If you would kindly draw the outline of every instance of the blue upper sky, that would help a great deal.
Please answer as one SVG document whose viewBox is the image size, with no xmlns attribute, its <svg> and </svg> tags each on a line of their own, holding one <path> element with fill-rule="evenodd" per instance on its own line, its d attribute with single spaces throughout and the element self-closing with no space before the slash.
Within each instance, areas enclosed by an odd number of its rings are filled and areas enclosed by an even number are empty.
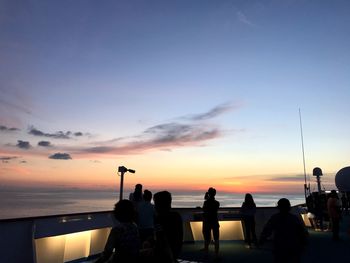
<svg viewBox="0 0 350 263">
<path fill-rule="evenodd" d="M 302 110 L 309 171 L 314 166 L 324 166 L 326 171 L 333 172 L 349 164 L 350 86 L 350 1 L 203 1 L 91 1 L 87 0 L 61 1 L 43 1 L 0 0 L 0 92 L 1 158 L 24 157 L 37 154 L 36 149 L 24 149 L 18 140 L 35 145 L 34 136 L 41 136 L 58 148 L 46 156 L 59 152 L 77 156 L 86 153 L 113 153 L 117 156 L 124 153 L 102 147 L 127 138 L 131 146 L 122 145 L 130 155 L 130 147 L 140 149 L 137 153 L 156 149 L 169 150 L 179 147 L 198 147 L 198 151 L 218 156 L 222 159 L 247 159 L 245 164 L 267 158 L 278 163 L 292 158 L 296 161 L 285 172 L 301 171 L 300 140 L 298 109 Z M 82 132 L 86 138 L 70 143 L 52 142 L 52 134 L 59 132 Z M 152 140 L 144 139 L 145 134 L 153 134 Z M 33 134 L 33 128 L 43 133 Z M 191 129 L 190 139 L 186 129 Z M 183 133 L 188 137 L 182 137 L 177 134 Z"/>
</svg>

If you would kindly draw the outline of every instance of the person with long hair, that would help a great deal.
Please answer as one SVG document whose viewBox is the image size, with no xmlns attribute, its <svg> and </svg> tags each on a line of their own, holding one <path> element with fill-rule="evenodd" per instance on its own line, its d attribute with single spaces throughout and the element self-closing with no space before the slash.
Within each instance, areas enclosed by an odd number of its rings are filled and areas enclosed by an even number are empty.
<svg viewBox="0 0 350 263">
<path fill-rule="evenodd" d="M 204 239 L 204 246 L 203 251 L 208 252 L 211 239 L 211 233 L 212 231 L 214 241 L 215 249 L 215 254 L 218 259 L 219 255 L 219 227 L 220 227 L 218 219 L 218 210 L 220 206 L 220 204 L 215 198 L 216 193 L 216 189 L 210 187 L 207 192 L 207 198 L 204 202 L 203 207 L 203 228 L 202 228 Z"/>
<path fill-rule="evenodd" d="M 246 241 L 248 247 L 252 249 L 252 241 L 257 246 L 258 246 L 255 228 L 255 221 L 256 205 L 254 201 L 253 196 L 249 193 L 248 192 L 245 196 L 245 200 L 242 204 L 240 211 L 243 217 L 243 221 L 245 229 L 245 243 Z"/>
<path fill-rule="evenodd" d="M 115 262 L 116 263 L 138 263 L 139 261 L 140 240 L 137 226 L 134 221 L 135 215 L 135 210 L 134 206 L 131 201 L 127 200 L 121 200 L 115 204 L 114 213 L 113 211 L 114 216 L 118 222 L 116 226 L 112 228 L 103 252 L 95 263 Z"/>
</svg>

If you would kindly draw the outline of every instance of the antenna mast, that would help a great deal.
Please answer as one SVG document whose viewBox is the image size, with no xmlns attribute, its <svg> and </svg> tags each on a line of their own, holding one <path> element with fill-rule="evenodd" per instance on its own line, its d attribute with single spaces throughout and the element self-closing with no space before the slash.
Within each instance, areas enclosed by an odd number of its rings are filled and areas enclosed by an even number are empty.
<svg viewBox="0 0 350 263">
<path fill-rule="evenodd" d="M 304 189 L 305 199 L 306 199 L 309 189 L 307 185 L 306 171 L 305 158 L 304 146 L 303 133 L 302 120 L 301 115 L 301 111 L 299 107 L 299 120 L 300 124 L 301 140 L 302 151 L 303 161 L 304 177 Z"/>
</svg>

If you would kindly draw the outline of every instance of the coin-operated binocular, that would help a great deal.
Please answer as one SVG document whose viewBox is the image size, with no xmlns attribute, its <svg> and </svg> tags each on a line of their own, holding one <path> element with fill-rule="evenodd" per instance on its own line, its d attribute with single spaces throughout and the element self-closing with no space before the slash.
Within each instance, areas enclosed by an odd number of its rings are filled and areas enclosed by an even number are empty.
<svg viewBox="0 0 350 263">
<path fill-rule="evenodd" d="M 120 181 L 120 195 L 119 200 L 122 200 L 123 198 L 123 187 L 124 179 L 124 175 L 126 172 L 135 173 L 135 170 L 126 168 L 125 166 L 119 166 L 118 169 L 118 173 L 120 173 L 121 180 Z"/>
</svg>

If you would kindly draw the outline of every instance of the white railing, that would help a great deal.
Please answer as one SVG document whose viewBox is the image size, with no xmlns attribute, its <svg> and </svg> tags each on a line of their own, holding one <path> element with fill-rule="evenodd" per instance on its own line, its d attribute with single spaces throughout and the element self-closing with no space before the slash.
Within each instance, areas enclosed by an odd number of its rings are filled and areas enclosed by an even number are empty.
<svg viewBox="0 0 350 263">
<path fill-rule="evenodd" d="M 103 212 L 74 214 L 28 218 L 0 220 L 0 262 L 23 263 L 60 263 L 67 262 L 79 259 L 85 259 L 102 252 L 111 228 L 116 224 L 115 220 L 111 211 Z M 220 230 L 220 240 L 243 240 L 243 233 L 244 229 L 239 212 L 239 208 L 221 208 L 219 212 Z M 184 242 L 194 242 L 198 240 L 203 240 L 202 235 L 202 216 L 201 209 L 177 208 L 176 210 L 181 214 L 184 224 Z M 256 229 L 258 235 L 269 217 L 273 214 L 277 212 L 277 208 L 265 208 L 257 208 L 256 219 Z"/>
</svg>

